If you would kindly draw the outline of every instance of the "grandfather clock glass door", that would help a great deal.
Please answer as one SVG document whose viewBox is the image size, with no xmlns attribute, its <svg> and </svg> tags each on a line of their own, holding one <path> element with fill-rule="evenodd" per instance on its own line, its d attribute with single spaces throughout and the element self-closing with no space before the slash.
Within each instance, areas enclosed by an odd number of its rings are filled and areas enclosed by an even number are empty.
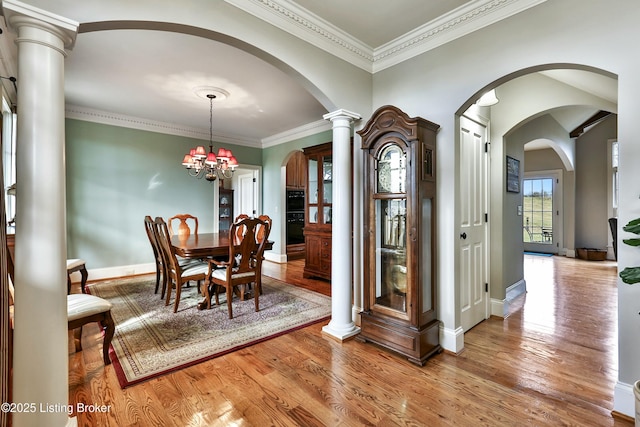
<svg viewBox="0 0 640 427">
<path fill-rule="evenodd" d="M 392 315 L 407 319 L 407 241 L 407 232 L 406 161 L 407 157 L 401 146 L 392 143 L 381 150 L 379 156 L 376 160 L 376 190 L 374 194 L 375 230 L 375 270 L 377 286 L 371 304 L 373 308 L 388 311 Z"/>
</svg>

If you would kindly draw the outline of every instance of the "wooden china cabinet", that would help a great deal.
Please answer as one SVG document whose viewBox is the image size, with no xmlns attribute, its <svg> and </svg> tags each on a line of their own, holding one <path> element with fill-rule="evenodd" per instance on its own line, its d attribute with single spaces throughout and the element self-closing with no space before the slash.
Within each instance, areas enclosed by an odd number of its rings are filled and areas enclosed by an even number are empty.
<svg viewBox="0 0 640 427">
<path fill-rule="evenodd" d="M 232 223 L 234 219 L 233 196 L 234 189 L 226 189 L 221 187 L 219 190 L 219 231 L 228 232 Z"/>
<path fill-rule="evenodd" d="M 305 247 L 305 266 L 303 272 L 304 277 L 317 277 L 331 280 L 332 224 L 332 142 L 303 149 L 306 159 L 307 178 L 305 192 L 305 225 L 304 229 Z"/>
<path fill-rule="evenodd" d="M 422 366 L 431 355 L 441 351 L 436 305 L 436 235 L 435 231 L 436 207 L 435 146 L 438 125 L 421 118 L 411 118 L 394 106 L 383 106 L 376 111 L 363 129 L 357 132 L 361 135 L 364 154 L 365 193 L 364 216 L 364 309 L 361 315 L 361 332 L 357 338 L 361 341 L 370 341 L 406 356 L 411 362 Z"/>
</svg>

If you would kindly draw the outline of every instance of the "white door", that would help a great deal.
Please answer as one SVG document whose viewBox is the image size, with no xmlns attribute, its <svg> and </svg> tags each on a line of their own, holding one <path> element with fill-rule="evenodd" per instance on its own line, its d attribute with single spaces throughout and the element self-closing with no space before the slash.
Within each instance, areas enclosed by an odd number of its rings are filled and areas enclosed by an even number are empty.
<svg viewBox="0 0 640 427">
<path fill-rule="evenodd" d="M 243 213 L 251 216 L 255 216 L 259 215 L 257 202 L 256 187 L 257 183 L 253 172 L 245 173 L 238 176 L 238 184 L 236 194 L 236 200 L 235 200 L 237 208 L 234 214 L 236 216 Z"/>
<path fill-rule="evenodd" d="M 461 213 L 460 211 L 459 243 L 461 308 L 461 325 L 465 332 L 489 316 L 488 271 L 488 187 L 488 152 L 487 126 L 463 116 L 460 120 L 460 198 Z"/>
</svg>

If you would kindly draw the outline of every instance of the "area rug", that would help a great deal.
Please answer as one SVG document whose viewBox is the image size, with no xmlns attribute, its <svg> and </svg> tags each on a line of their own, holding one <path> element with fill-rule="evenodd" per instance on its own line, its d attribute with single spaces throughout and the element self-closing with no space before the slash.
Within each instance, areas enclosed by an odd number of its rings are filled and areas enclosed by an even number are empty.
<svg viewBox="0 0 640 427">
<path fill-rule="evenodd" d="M 554 255 L 550 253 L 531 252 L 526 251 L 524 253 L 525 255 L 540 256 L 547 257 L 551 257 Z"/>
<path fill-rule="evenodd" d="M 241 302 L 236 296 L 232 301 L 234 319 L 229 319 L 225 296 L 220 294 L 220 305 L 216 307 L 214 298 L 211 310 L 198 310 L 196 306 L 203 298 L 198 295 L 195 285 L 183 288 L 178 312 L 173 314 L 173 302 L 168 306 L 154 293 L 155 279 L 155 275 L 106 281 L 86 286 L 90 293 L 108 300 L 113 304 L 112 313 L 116 328 L 110 351 L 111 359 L 119 381 L 122 388 L 190 366 L 266 340 L 329 318 L 331 313 L 331 301 L 329 297 L 267 277 L 263 279 L 263 293 L 259 298 L 260 312 L 255 312 L 253 298 Z"/>
</svg>

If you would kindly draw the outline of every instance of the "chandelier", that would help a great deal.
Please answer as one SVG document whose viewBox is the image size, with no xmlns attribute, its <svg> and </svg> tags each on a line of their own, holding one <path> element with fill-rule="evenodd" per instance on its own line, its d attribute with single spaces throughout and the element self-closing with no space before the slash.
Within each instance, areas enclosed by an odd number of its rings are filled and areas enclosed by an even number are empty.
<svg viewBox="0 0 640 427">
<path fill-rule="evenodd" d="M 209 152 L 207 153 L 204 146 L 199 146 L 191 149 L 189 153 L 184 156 L 182 164 L 186 168 L 190 175 L 199 178 L 203 177 L 208 181 L 214 181 L 218 178 L 223 179 L 232 177 L 235 169 L 238 165 L 237 160 L 230 150 L 220 147 L 216 155 L 213 150 L 213 127 L 212 123 L 213 109 L 213 101 L 217 96 L 214 94 L 206 94 L 210 101 L 210 139 Z"/>
</svg>

